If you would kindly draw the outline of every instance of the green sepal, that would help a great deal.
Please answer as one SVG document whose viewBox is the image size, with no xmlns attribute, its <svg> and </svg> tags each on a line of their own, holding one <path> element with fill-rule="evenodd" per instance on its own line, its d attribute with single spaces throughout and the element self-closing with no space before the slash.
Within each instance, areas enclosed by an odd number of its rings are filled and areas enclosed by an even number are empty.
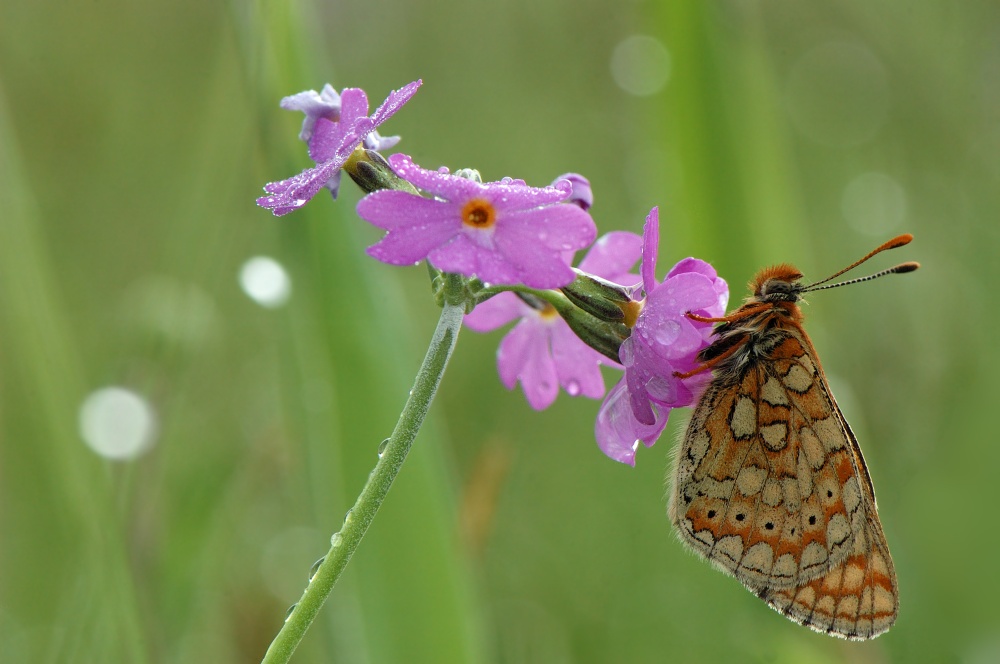
<svg viewBox="0 0 1000 664">
<path fill-rule="evenodd" d="M 630 289 L 613 283 L 574 268 L 577 275 L 574 281 L 560 289 L 562 293 L 578 307 L 601 320 L 611 322 L 621 322 L 625 320 L 625 312 L 621 306 L 632 301 Z"/>
<path fill-rule="evenodd" d="M 382 155 L 375 150 L 359 149 L 354 152 L 342 168 L 366 194 L 385 189 L 405 191 L 410 193 L 419 194 L 416 188 L 411 184 L 397 175 Z"/>
<path fill-rule="evenodd" d="M 589 346 L 615 362 L 619 362 L 619 349 L 623 341 L 630 336 L 631 330 L 621 322 L 603 320 L 582 309 L 567 297 L 554 297 L 548 299 L 563 319 L 580 339 Z"/>
</svg>

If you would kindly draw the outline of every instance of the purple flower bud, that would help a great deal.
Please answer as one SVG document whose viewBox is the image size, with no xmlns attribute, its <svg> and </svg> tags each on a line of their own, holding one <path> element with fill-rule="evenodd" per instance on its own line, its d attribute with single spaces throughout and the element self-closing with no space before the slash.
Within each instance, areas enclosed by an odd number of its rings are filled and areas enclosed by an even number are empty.
<svg viewBox="0 0 1000 664">
<path fill-rule="evenodd" d="M 575 204 L 585 211 L 590 209 L 593 204 L 593 192 L 589 180 L 585 177 L 579 174 L 573 173 L 566 173 L 556 178 L 553 182 L 553 186 L 560 180 L 565 180 L 569 181 L 572 187 L 572 192 L 567 202 Z"/>
</svg>

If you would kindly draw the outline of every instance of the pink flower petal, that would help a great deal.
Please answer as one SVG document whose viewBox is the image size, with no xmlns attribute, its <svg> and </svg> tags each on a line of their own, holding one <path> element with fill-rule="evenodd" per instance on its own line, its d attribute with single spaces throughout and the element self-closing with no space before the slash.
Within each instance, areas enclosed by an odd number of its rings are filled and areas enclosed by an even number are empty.
<svg viewBox="0 0 1000 664">
<path fill-rule="evenodd" d="M 628 390 L 624 379 L 610 390 L 600 408 L 595 423 L 595 436 L 601 450 L 612 459 L 630 465 L 635 466 L 635 453 L 640 441 L 648 446 L 659 437 L 668 420 L 669 409 L 658 409 L 653 424 L 648 426 L 640 423 L 636 420 L 630 407 Z"/>
<path fill-rule="evenodd" d="M 546 330 L 536 321 L 525 319 L 520 323 L 502 340 L 498 353 L 498 369 L 502 382 L 511 390 L 516 381 L 520 382 L 529 405 L 536 410 L 547 408 L 555 399 L 558 393 L 558 383 L 554 363 L 547 352 L 548 348 Z"/>
<path fill-rule="evenodd" d="M 351 126 L 357 120 L 368 115 L 368 111 L 369 105 L 366 93 L 361 88 L 345 88 L 341 93 L 341 109 L 340 122 L 346 126 Z"/>
<path fill-rule="evenodd" d="M 605 391 L 603 378 L 600 369 L 602 363 L 611 364 L 610 360 L 588 346 L 576 336 L 565 322 L 560 319 L 549 324 L 551 339 L 551 351 L 559 383 L 571 397 L 581 395 L 596 399 L 601 398 Z"/>
<path fill-rule="evenodd" d="M 397 90 L 390 92 L 386 99 L 376 110 L 372 117 L 375 126 L 380 125 L 393 115 L 406 103 L 413 97 L 422 84 L 422 79 L 410 83 Z M 362 115 L 367 115 L 367 105 L 365 111 Z"/>
<path fill-rule="evenodd" d="M 642 249 L 642 238 L 634 233 L 623 231 L 616 231 L 605 234 L 596 241 L 579 265 L 579 269 L 616 283 L 621 283 L 625 285 L 634 285 L 618 281 L 617 278 L 628 273 L 641 257 Z"/>
<path fill-rule="evenodd" d="M 496 249 L 476 243 L 473 234 L 460 232 L 450 241 L 432 250 L 428 255 L 428 260 L 437 268 L 443 271 L 457 273 L 476 277 L 488 284 L 512 284 L 521 283 L 520 274 L 516 266 L 507 261 Z"/>
<path fill-rule="evenodd" d="M 533 244 L 540 245 L 557 252 L 580 249 L 593 243 L 596 236 L 596 227 L 590 215 L 576 206 L 567 204 L 558 204 L 527 210 L 503 210 L 499 212 L 496 230 L 499 245 L 501 236 L 518 237 L 521 242 L 530 237 Z"/>
<path fill-rule="evenodd" d="M 276 216 L 281 216 L 301 207 L 318 193 L 342 164 L 333 160 L 318 167 L 306 169 L 299 174 L 281 181 L 268 183 L 263 189 L 271 195 L 260 197 L 256 201 L 259 206 L 271 209 Z"/>
<path fill-rule="evenodd" d="M 450 226 L 449 222 L 445 221 L 415 226 L 402 227 L 391 231 L 377 243 L 366 250 L 369 255 L 385 263 L 396 265 L 409 265 L 417 263 L 426 258 L 433 249 L 455 237 L 454 231 Z"/>
<path fill-rule="evenodd" d="M 483 185 L 468 179 L 436 171 L 427 170 L 416 165 L 409 156 L 402 153 L 395 153 L 388 158 L 390 165 L 400 178 L 406 180 L 415 186 L 448 201 L 466 201 L 476 197 L 486 198 L 486 190 Z"/>
<path fill-rule="evenodd" d="M 517 180 L 508 184 L 502 181 L 488 183 L 484 186 L 488 188 L 491 201 L 499 206 L 512 209 L 527 210 L 544 207 L 549 210 L 553 205 L 567 200 L 571 191 L 571 186 L 561 187 L 553 186 L 538 188 L 525 186 L 523 181 Z M 586 212 L 575 205 L 570 206 L 581 212 Z M 569 185 L 568 181 L 562 180 L 561 182 Z"/>
<path fill-rule="evenodd" d="M 544 247 L 528 243 L 509 233 L 502 234 L 498 233 L 496 237 L 498 252 L 512 269 L 513 281 L 501 274 L 497 274 L 491 278 L 479 277 L 492 283 L 520 283 L 533 288 L 545 289 L 558 288 L 572 282 L 576 275 L 569 266 L 562 262 L 558 252 L 554 252 Z"/>
<path fill-rule="evenodd" d="M 440 224 L 451 229 L 452 235 L 461 232 L 462 224 L 455 205 L 398 190 L 379 190 L 364 197 L 357 204 L 357 213 L 363 219 L 382 229 L 391 230 L 407 227 L 415 227 L 430 224 Z"/>
<path fill-rule="evenodd" d="M 477 305 L 473 311 L 464 317 L 464 324 L 475 332 L 489 332 L 526 315 L 531 315 L 531 308 L 513 293 L 503 292 Z"/>
<path fill-rule="evenodd" d="M 315 162 L 320 163 L 332 158 L 340 147 L 344 136 L 343 124 L 324 118 L 318 118 L 313 128 L 312 136 L 308 144 L 309 155 Z"/>
</svg>

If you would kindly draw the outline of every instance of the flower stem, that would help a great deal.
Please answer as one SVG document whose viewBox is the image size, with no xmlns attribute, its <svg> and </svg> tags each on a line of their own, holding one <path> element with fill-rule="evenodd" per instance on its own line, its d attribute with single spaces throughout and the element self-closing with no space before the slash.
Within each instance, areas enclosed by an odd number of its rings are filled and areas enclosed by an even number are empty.
<svg viewBox="0 0 1000 664">
<path fill-rule="evenodd" d="M 427 413 L 455 345 L 464 315 L 464 288 L 460 276 L 447 274 L 445 278 L 443 310 L 429 347 L 398 421 L 374 469 L 339 531 L 331 539 L 331 548 L 311 579 L 300 600 L 292 609 L 262 660 L 262 664 L 287 663 L 304 636 L 365 534 L 387 494 L 406 457 Z"/>
</svg>

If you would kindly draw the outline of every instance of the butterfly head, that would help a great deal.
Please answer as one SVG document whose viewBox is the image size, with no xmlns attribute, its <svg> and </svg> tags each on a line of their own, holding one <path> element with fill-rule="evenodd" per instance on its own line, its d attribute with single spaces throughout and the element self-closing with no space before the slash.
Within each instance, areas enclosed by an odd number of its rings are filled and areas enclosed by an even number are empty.
<svg viewBox="0 0 1000 664">
<path fill-rule="evenodd" d="M 762 269 L 755 277 L 748 286 L 752 293 L 749 303 L 777 302 L 796 302 L 800 300 L 804 286 L 799 282 L 803 276 L 795 267 L 788 264 L 781 264 Z"/>
</svg>

